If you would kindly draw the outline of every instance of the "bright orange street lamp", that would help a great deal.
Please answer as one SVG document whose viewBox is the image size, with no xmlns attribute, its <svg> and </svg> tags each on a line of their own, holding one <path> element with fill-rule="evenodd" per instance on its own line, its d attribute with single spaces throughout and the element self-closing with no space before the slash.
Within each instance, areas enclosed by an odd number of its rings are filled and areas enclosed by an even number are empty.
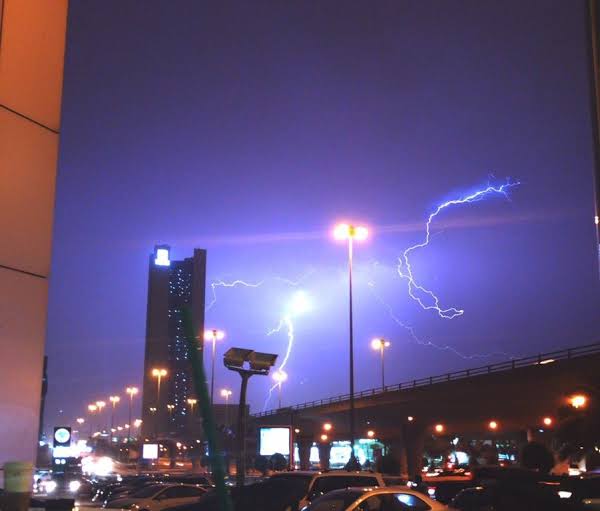
<svg viewBox="0 0 600 511">
<path fill-rule="evenodd" d="M 574 394 L 569 398 L 569 402 L 572 407 L 577 409 L 582 408 L 584 408 L 587 404 L 588 398 L 586 395 L 582 394 Z"/>
<path fill-rule="evenodd" d="M 204 339 L 207 341 L 212 340 L 212 348 L 211 371 L 211 378 L 210 401 L 211 405 L 213 404 L 214 390 L 215 365 L 216 349 L 216 344 L 217 340 L 221 340 L 225 337 L 225 333 L 223 331 L 216 329 L 212 329 L 204 331 Z"/>
<path fill-rule="evenodd" d="M 354 391 L 354 354 L 353 331 L 353 311 L 352 286 L 353 241 L 365 241 L 368 236 L 368 229 L 363 226 L 358 226 L 342 223 L 334 227 L 333 235 L 336 240 L 343 240 L 348 242 L 348 265 L 349 287 L 349 388 L 349 421 L 351 452 L 350 459 L 347 466 L 352 469 L 356 468 L 358 464 L 354 453 L 355 443 L 355 431 L 354 418 L 355 414 Z"/>
<path fill-rule="evenodd" d="M 154 368 L 151 373 L 153 377 L 157 378 L 157 408 L 159 404 L 160 406 L 160 393 L 161 381 L 164 376 L 165 378 L 167 374 L 167 370 L 163 368 Z"/>
<path fill-rule="evenodd" d="M 190 406 L 191 412 L 192 417 L 194 413 L 194 408 L 197 403 L 197 399 L 193 398 L 189 398 L 188 400 L 187 398 L 187 402 Z"/>
<path fill-rule="evenodd" d="M 371 341 L 371 345 L 372 349 L 380 352 L 381 366 L 381 385 L 382 389 L 385 389 L 385 383 L 384 360 L 384 350 L 392 345 L 390 342 L 382 338 L 376 338 Z"/>
<path fill-rule="evenodd" d="M 120 397 L 116 395 L 109 397 L 109 401 L 110 401 L 112 405 L 111 416 L 111 426 L 110 424 L 111 431 L 114 427 L 114 420 L 115 408 L 117 403 L 120 402 Z"/>
<path fill-rule="evenodd" d="M 129 396 L 129 402 L 128 419 L 129 417 L 128 423 L 131 424 L 132 418 L 132 412 L 133 400 L 134 396 L 138 394 L 139 390 L 137 387 L 132 386 L 126 388 L 126 392 Z M 128 442 L 131 442 L 131 434 L 129 431 L 128 438 Z"/>
</svg>

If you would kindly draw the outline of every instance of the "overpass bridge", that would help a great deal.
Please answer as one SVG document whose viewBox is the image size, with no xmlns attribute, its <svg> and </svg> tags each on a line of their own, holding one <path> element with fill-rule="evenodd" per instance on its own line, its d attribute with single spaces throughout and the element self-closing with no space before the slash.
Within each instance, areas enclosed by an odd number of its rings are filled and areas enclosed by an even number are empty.
<svg viewBox="0 0 600 511">
<path fill-rule="evenodd" d="M 358 438 L 367 438 L 367 430 L 390 448 L 391 453 L 399 459 L 404 470 L 413 475 L 420 469 L 425 437 L 429 435 L 482 435 L 495 436 L 520 434 L 524 438 L 532 438 L 541 430 L 551 429 L 556 423 L 558 409 L 568 403 L 568 398 L 576 393 L 600 397 L 600 343 L 596 343 L 414 380 L 362 391 L 355 394 L 355 428 Z M 331 440 L 349 440 L 349 394 L 345 394 L 252 415 L 252 421 L 256 427 L 271 426 L 289 426 L 299 449 L 301 468 L 308 468 L 310 448 L 316 441 L 326 466 Z M 325 422 L 333 425 L 325 440 L 320 440 Z M 492 421 L 496 423 L 496 429 L 489 428 Z"/>
</svg>

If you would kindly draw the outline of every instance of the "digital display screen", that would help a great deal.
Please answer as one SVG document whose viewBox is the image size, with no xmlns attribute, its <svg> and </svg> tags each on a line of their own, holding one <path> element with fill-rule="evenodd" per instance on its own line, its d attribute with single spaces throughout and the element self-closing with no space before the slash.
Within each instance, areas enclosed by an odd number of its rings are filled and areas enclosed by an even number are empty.
<svg viewBox="0 0 600 511">
<path fill-rule="evenodd" d="M 290 428 L 284 427 L 275 427 L 271 428 L 260 428 L 259 433 L 259 451 L 261 456 L 270 456 L 276 453 L 279 453 L 286 456 L 290 454 Z"/>
<path fill-rule="evenodd" d="M 143 447 L 142 454 L 142 458 L 145 459 L 158 459 L 158 444 L 144 444 Z"/>
</svg>

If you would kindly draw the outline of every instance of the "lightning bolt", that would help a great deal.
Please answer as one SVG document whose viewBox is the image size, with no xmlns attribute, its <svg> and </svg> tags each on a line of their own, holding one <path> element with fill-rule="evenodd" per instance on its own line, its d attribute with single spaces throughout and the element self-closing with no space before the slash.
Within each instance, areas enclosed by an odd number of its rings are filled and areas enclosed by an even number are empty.
<svg viewBox="0 0 600 511">
<path fill-rule="evenodd" d="M 294 287 L 298 286 L 311 275 L 317 271 L 313 268 L 311 268 L 307 271 L 296 280 L 294 280 L 278 276 L 271 277 L 270 279 L 266 278 L 256 282 L 250 282 L 239 279 L 227 282 L 223 280 L 215 280 L 210 284 L 212 297 L 211 300 L 206 307 L 206 311 L 210 310 L 217 301 L 217 295 L 216 290 L 218 287 L 231 288 L 239 287 L 256 288 L 260 287 L 268 281 L 266 280 L 273 280 L 282 282 L 287 285 Z"/>
<path fill-rule="evenodd" d="M 281 318 L 277 326 L 267 332 L 267 336 L 271 336 L 281 331 L 285 326 L 287 329 L 288 342 L 286 352 L 280 366 L 275 371 L 282 371 L 285 367 L 289 359 L 293 346 L 295 338 L 294 331 L 294 325 L 290 314 L 287 314 Z M 275 383 L 269 390 L 262 410 L 265 411 L 271 398 L 273 392 L 279 385 L 279 383 Z"/>
<path fill-rule="evenodd" d="M 431 239 L 431 225 L 434 219 L 444 210 L 449 207 L 463 204 L 477 202 L 485 198 L 490 195 L 497 194 L 502 195 L 508 199 L 507 189 L 519 185 L 519 182 L 506 181 L 508 182 L 500 186 L 488 186 L 469 195 L 447 201 L 439 205 L 429 216 L 425 226 L 426 235 L 423 241 L 406 249 L 398 260 L 397 270 L 400 277 L 408 280 L 408 287 L 409 295 L 425 310 L 435 310 L 441 318 L 452 319 L 463 314 L 464 310 L 453 307 L 445 308 L 441 308 L 439 299 L 432 291 L 417 283 L 414 277 L 411 265 L 409 259 L 409 255 L 415 250 L 426 247 L 429 243 Z"/>
<path fill-rule="evenodd" d="M 519 358 L 519 355 L 512 354 L 501 351 L 497 351 L 488 353 L 466 354 L 449 345 L 442 345 L 434 343 L 430 341 L 424 340 L 417 336 L 415 329 L 398 318 L 390 304 L 389 304 L 377 293 L 375 283 L 371 280 L 368 284 L 371 293 L 374 297 L 387 312 L 390 318 L 397 324 L 408 331 L 411 339 L 414 343 L 422 346 L 434 348 L 441 351 L 450 352 L 465 360 L 482 359 L 502 356 L 511 359 Z"/>
</svg>

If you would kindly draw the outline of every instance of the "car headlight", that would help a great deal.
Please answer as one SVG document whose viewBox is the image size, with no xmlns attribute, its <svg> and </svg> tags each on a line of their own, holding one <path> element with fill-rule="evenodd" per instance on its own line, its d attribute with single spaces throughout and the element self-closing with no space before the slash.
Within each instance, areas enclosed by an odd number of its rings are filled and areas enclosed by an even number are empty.
<svg viewBox="0 0 600 511">
<path fill-rule="evenodd" d="M 45 481 L 44 488 L 46 492 L 47 493 L 51 493 L 55 491 L 57 487 L 57 483 L 54 481 L 51 480 L 46 482 Z"/>
<path fill-rule="evenodd" d="M 70 481 L 68 487 L 69 487 L 69 491 L 73 492 L 77 492 L 80 488 L 81 486 L 81 482 L 77 480 L 72 480 L 74 481 Z"/>
</svg>

